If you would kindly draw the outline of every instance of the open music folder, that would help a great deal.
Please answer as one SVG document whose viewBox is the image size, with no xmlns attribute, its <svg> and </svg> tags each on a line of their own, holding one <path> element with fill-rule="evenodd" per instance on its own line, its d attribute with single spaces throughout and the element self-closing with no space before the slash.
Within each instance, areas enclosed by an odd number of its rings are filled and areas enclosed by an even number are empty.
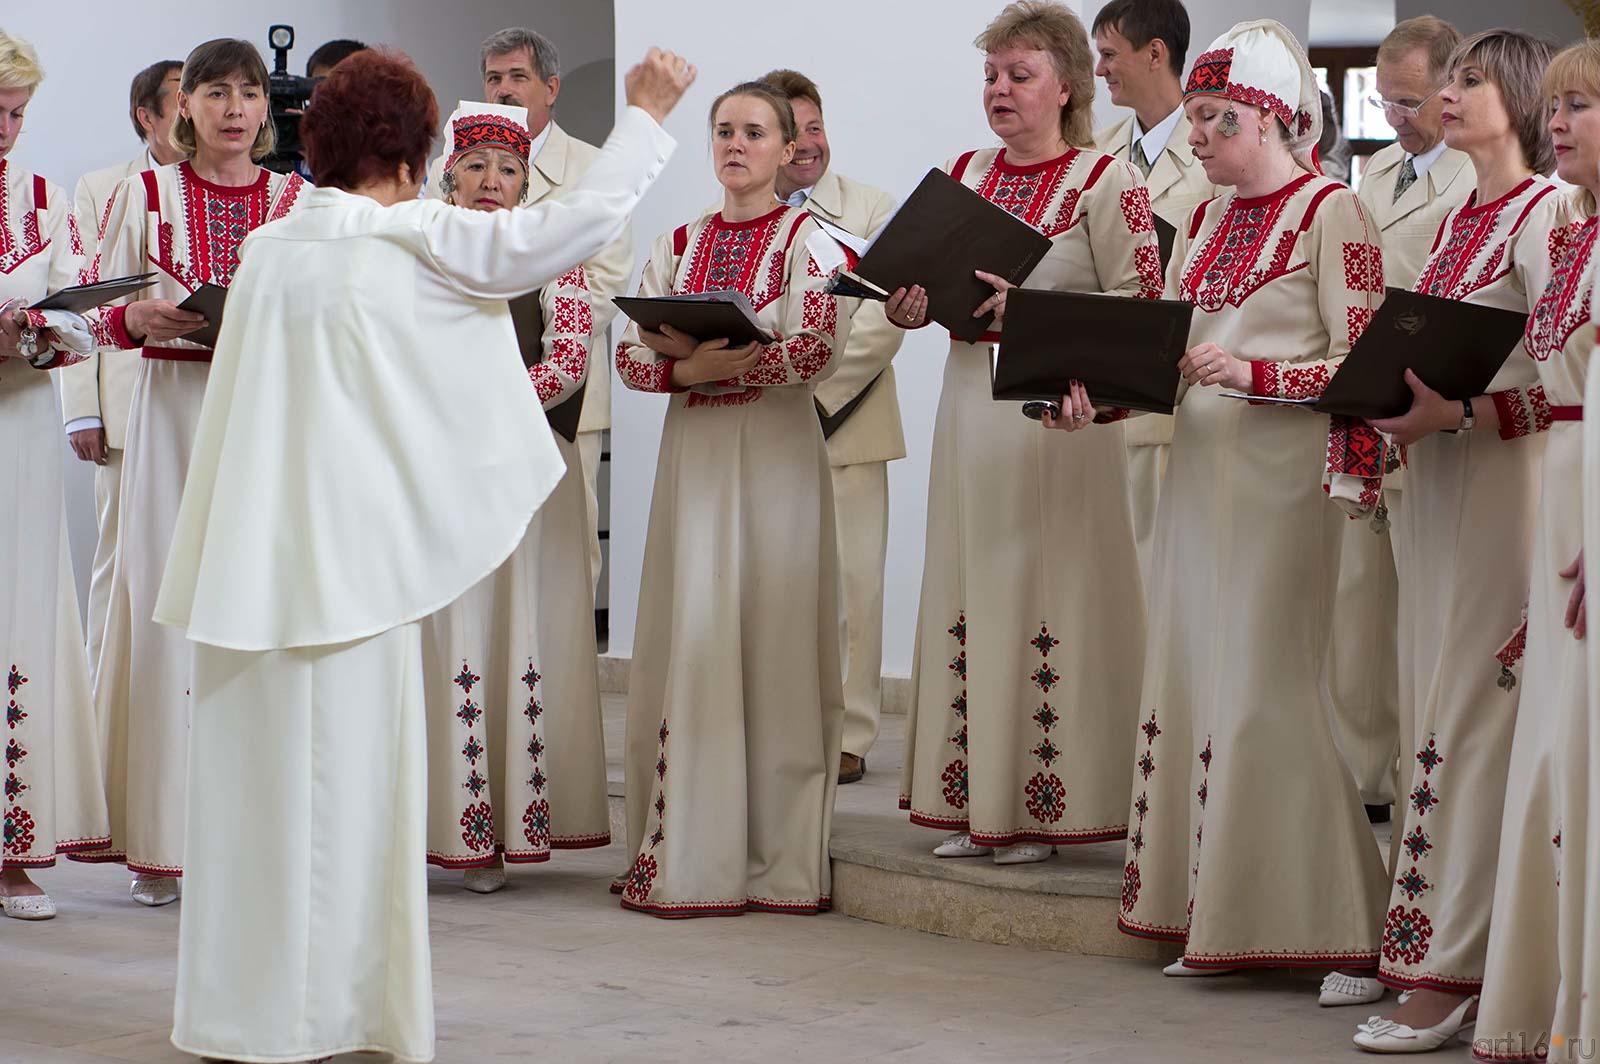
<svg viewBox="0 0 1600 1064">
<path fill-rule="evenodd" d="M 1082 382 L 1096 406 L 1116 406 L 1171 415 L 1176 404 L 1181 377 L 1176 366 L 1187 348 L 1192 305 L 1181 301 L 1139 299 L 1098 294 L 1017 289 L 1009 293 L 1002 337 L 992 367 L 992 395 L 997 401 L 1060 400 L 1074 380 Z"/>
<path fill-rule="evenodd" d="M 1403 376 L 1409 368 L 1429 387 L 1451 400 L 1469 399 L 1485 393 L 1498 371 L 1524 334 L 1527 314 L 1391 288 L 1384 302 L 1318 399 L 1286 400 L 1224 392 L 1223 396 L 1270 404 L 1302 406 L 1323 413 L 1371 420 L 1401 416 L 1411 408 L 1413 395 Z"/>
<path fill-rule="evenodd" d="M 854 270 L 840 270 L 830 289 L 833 294 L 884 301 L 897 289 L 919 284 L 928 292 L 928 317 L 946 328 L 956 339 L 971 342 L 982 336 L 992 324 L 992 316 L 972 317 L 978 306 L 995 294 L 993 287 L 974 276 L 979 269 L 1020 285 L 1050 250 L 1051 241 L 1035 228 L 992 203 L 941 170 L 932 169 L 872 241 Z"/>
<path fill-rule="evenodd" d="M 777 338 L 761 325 L 747 297 L 739 290 L 719 290 L 704 293 L 647 297 L 616 297 L 612 302 L 642 329 L 659 332 L 662 325 L 668 325 L 702 342 L 725 338 L 731 347 L 740 347 L 750 343 L 771 344 Z"/>
</svg>

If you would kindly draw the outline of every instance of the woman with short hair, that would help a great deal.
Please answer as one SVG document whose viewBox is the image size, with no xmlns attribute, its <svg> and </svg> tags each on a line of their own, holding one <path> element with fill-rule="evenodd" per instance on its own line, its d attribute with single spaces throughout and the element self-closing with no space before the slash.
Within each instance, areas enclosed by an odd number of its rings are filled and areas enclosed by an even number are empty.
<svg viewBox="0 0 1600 1064">
<path fill-rule="evenodd" d="M 628 214 L 664 166 L 673 142 L 658 126 L 694 76 L 680 59 L 654 51 L 625 77 L 628 107 L 586 177 L 562 199 L 512 211 L 472 212 L 418 196 L 439 114 L 430 88 L 408 58 L 371 50 L 342 61 L 319 87 L 300 129 L 317 184 L 293 216 L 251 235 L 229 299 L 156 615 L 195 645 L 187 891 L 181 908 L 174 1045 L 212 1058 L 293 1061 L 366 1050 L 424 1062 L 434 1055 L 426 880 L 422 621 L 505 563 L 564 470 L 521 360 L 506 300 L 543 285 L 619 236 Z"/>
<path fill-rule="evenodd" d="M 1355 1035 L 1356 1046 L 1377 1052 L 1422 1052 L 1439 1048 L 1470 1023 L 1482 985 L 1509 756 L 1522 687 L 1497 656 L 1526 601 L 1544 431 L 1549 427 L 1536 363 L 1519 343 L 1484 393 L 1467 403 L 1445 399 L 1411 374 L 1414 399 L 1407 415 L 1372 423 L 1407 450 L 1406 500 L 1392 519 L 1400 587 L 1402 709 L 1401 816 L 1394 825 L 1396 863 L 1381 949 L 1379 980 L 1410 995 L 1386 1017 L 1372 1017 Z M 1472 157 L 1478 183 L 1464 204 L 1447 214 L 1414 288 L 1424 294 L 1527 314 L 1542 294 L 1551 272 L 1550 236 L 1570 221 L 1566 200 L 1547 176 L 1555 161 L 1546 124 L 1548 104 L 1540 82 L 1552 52 L 1547 44 L 1518 31 L 1494 30 L 1471 36 L 1456 48 L 1442 92 L 1445 144 Z"/>
<path fill-rule="evenodd" d="M 4 787 L 0 797 L 0 914 L 19 919 L 47 919 L 57 912 L 53 901 L 30 879 L 28 869 L 54 866 L 57 856 L 107 844 L 108 838 L 95 725 L 65 521 L 56 396 L 48 369 L 78 361 L 93 347 L 87 328 L 51 330 L 41 314 L 25 309 L 51 292 L 78 282 L 84 251 L 70 199 L 59 187 L 15 165 L 8 157 L 22 130 L 26 110 L 44 74 L 32 45 L 0 30 L 0 496 L 7 500 L 0 517 L 0 700 L 5 713 L 0 728 Z"/>
<path fill-rule="evenodd" d="M 982 275 L 999 290 L 978 312 L 997 312 L 992 331 L 973 343 L 952 339 L 935 423 L 925 557 L 900 803 L 913 824 L 949 832 L 933 852 L 944 857 L 990 857 L 997 865 L 1044 861 L 1060 846 L 1125 838 L 1144 639 L 1142 587 L 1130 509 L 1124 429 L 1113 423 L 1071 435 L 1043 431 L 1014 405 L 991 398 L 990 356 L 1004 328 L 1005 281 Z M 1030 288 L 1156 298 L 1162 285 L 1159 249 L 1147 191 L 1137 169 L 1092 147 L 1093 61 L 1082 22 L 1062 3 L 1026 0 L 1008 5 L 974 42 L 983 54 L 983 107 L 1001 147 L 967 151 L 946 163 L 944 169 L 969 189 L 1044 232 L 1052 246 L 1023 284 Z M 917 289 L 889 302 L 890 319 L 903 327 L 926 326 L 925 299 Z M 1071 425 L 1091 425 L 1091 412 L 1066 410 Z"/>
<path fill-rule="evenodd" d="M 133 874 L 129 893 L 141 905 L 160 906 L 176 900 L 183 867 L 184 789 L 193 654 L 180 636 L 150 620 L 195 439 L 196 422 L 210 369 L 211 349 L 185 337 L 205 320 L 177 306 L 205 283 L 228 287 L 238 265 L 241 243 L 252 230 L 291 212 L 306 185 L 298 176 L 277 174 L 258 165 L 276 143 L 268 101 L 269 73 L 254 46 L 244 40 L 218 39 L 199 45 L 185 59 L 172 138 L 185 160 L 127 178 L 116 192 L 99 245 L 99 278 L 154 272 L 155 284 L 102 314 L 99 339 L 106 350 L 142 349 L 129 414 L 117 548 L 94 701 L 106 737 L 105 768 L 112 837 L 110 847 L 78 859 L 123 862 Z"/>
</svg>

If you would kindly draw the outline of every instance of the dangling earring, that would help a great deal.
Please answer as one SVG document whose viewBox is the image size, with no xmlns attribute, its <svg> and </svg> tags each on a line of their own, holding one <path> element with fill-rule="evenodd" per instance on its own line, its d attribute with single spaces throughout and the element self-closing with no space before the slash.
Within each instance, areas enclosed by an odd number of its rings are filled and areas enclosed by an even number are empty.
<svg viewBox="0 0 1600 1064">
<path fill-rule="evenodd" d="M 1230 138 L 1237 136 L 1241 131 L 1239 116 L 1236 110 L 1230 106 L 1223 114 L 1218 126 L 1218 131 L 1223 137 Z"/>
<path fill-rule="evenodd" d="M 1266 125 L 1262 125 L 1259 128 L 1258 144 L 1265 146 L 1267 142 L 1267 129 Z"/>
</svg>

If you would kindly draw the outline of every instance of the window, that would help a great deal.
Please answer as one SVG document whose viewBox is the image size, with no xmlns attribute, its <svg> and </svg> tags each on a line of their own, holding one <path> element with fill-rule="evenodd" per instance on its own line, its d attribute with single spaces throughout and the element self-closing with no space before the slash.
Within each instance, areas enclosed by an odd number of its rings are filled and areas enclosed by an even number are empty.
<svg viewBox="0 0 1600 1064">
<path fill-rule="evenodd" d="M 1370 157 L 1394 140 L 1394 130 L 1388 125 L 1382 110 L 1369 103 L 1369 98 L 1377 95 L 1375 75 L 1376 47 L 1322 47 L 1309 49 L 1309 55 L 1320 86 L 1333 96 L 1336 111 L 1341 117 L 1343 131 L 1352 148 L 1351 183 L 1355 188 Z"/>
</svg>

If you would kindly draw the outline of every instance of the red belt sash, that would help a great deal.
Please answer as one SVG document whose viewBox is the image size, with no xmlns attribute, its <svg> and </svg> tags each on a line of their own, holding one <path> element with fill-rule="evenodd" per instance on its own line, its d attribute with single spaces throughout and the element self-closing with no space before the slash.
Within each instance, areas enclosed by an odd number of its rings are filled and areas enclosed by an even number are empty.
<svg viewBox="0 0 1600 1064">
<path fill-rule="evenodd" d="M 148 359 L 174 361 L 201 362 L 210 362 L 213 358 L 213 351 L 209 349 L 192 348 L 154 347 L 142 347 L 141 356 Z"/>
<path fill-rule="evenodd" d="M 1551 421 L 1582 421 L 1584 408 L 1582 405 L 1573 405 L 1569 406 L 1551 406 L 1550 411 Z"/>
</svg>

